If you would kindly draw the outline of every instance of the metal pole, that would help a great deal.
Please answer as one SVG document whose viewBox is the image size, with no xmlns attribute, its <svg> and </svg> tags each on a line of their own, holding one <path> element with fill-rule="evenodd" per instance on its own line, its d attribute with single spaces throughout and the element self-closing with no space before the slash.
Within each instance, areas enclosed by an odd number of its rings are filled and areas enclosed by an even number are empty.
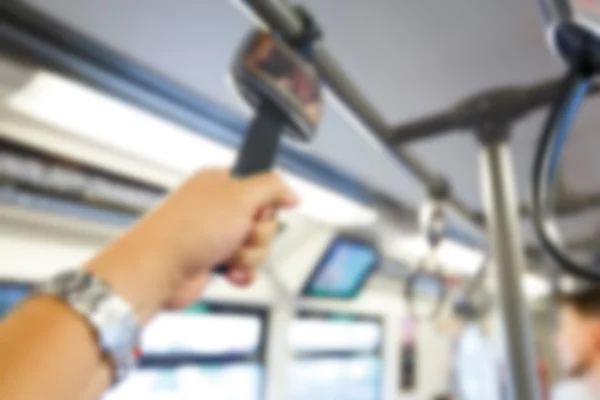
<svg viewBox="0 0 600 400">
<path fill-rule="evenodd" d="M 322 41 L 318 41 L 313 44 L 309 57 L 323 80 L 334 95 L 357 120 L 361 124 L 374 135 L 385 150 L 404 165 L 429 191 L 440 184 L 440 176 L 431 170 L 413 153 L 405 149 L 391 147 L 388 142 L 391 135 L 391 129 L 382 116 L 368 99 L 350 79 L 328 50 Z M 302 22 L 296 12 L 287 1 L 279 0 L 238 0 L 244 6 L 253 13 L 271 29 L 286 38 L 297 38 L 302 32 L 303 27 Z M 455 197 L 450 196 L 450 203 L 458 213 L 469 219 L 477 227 L 481 227 L 481 221 L 473 219 L 473 214 L 465 211 L 469 208 Z"/>
<path fill-rule="evenodd" d="M 541 398 L 536 367 L 533 336 L 522 286 L 522 274 L 525 269 L 524 247 L 520 237 L 517 197 L 511 157 L 506 134 L 484 142 L 480 158 L 480 169 L 488 232 L 493 256 L 493 268 L 495 273 L 497 298 L 502 320 L 503 337 L 508 357 L 507 369 L 515 400 L 536 400 Z"/>
</svg>

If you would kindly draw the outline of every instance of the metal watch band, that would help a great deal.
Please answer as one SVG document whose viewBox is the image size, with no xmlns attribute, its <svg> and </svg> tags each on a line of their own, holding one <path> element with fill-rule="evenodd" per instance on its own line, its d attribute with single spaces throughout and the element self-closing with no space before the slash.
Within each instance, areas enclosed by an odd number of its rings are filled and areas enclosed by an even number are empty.
<svg viewBox="0 0 600 400">
<path fill-rule="evenodd" d="M 137 318 L 130 304 L 118 295 L 104 282 L 92 274 L 84 271 L 69 271 L 56 276 L 38 287 L 36 292 L 57 296 L 88 321 L 96 333 L 100 348 L 111 358 L 114 368 L 114 383 L 117 383 L 127 376 L 136 364 L 135 350 L 138 346 L 141 328 Z"/>
</svg>

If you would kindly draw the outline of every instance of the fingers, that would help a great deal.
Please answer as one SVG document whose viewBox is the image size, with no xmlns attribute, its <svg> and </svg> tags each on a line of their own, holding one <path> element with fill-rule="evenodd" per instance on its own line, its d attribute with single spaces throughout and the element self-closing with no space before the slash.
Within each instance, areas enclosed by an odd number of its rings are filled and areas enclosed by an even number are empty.
<svg viewBox="0 0 600 400">
<path fill-rule="evenodd" d="M 261 264 L 265 260 L 268 253 L 268 248 L 264 247 L 246 247 L 239 251 L 231 261 L 231 265 L 233 265 L 235 269 L 240 269 L 248 271 L 253 270 Z"/>
<path fill-rule="evenodd" d="M 257 224 L 250 234 L 247 240 L 247 245 L 251 246 L 260 247 L 268 247 L 271 241 L 277 232 L 278 228 L 278 223 L 276 219 L 272 218 L 265 218 L 261 222 Z"/>
<path fill-rule="evenodd" d="M 232 283 L 239 286 L 246 286 L 252 283 L 254 280 L 256 269 L 261 265 L 268 255 L 268 247 L 246 247 L 239 251 L 231 261 L 232 268 L 228 271 L 227 276 Z"/>
<path fill-rule="evenodd" d="M 271 173 L 264 173 L 245 178 L 239 182 L 243 187 L 244 195 L 252 207 L 259 207 L 269 205 L 286 208 L 295 206 L 300 201 L 297 196 L 285 183 L 277 174 Z"/>
<path fill-rule="evenodd" d="M 233 284 L 240 286 L 249 286 L 254 280 L 256 270 L 264 261 L 268 255 L 270 244 L 278 229 L 278 224 L 274 216 L 275 213 L 272 208 L 267 208 L 262 210 L 257 215 L 255 225 L 247 239 L 245 244 L 229 263 L 233 267 L 228 270 L 227 277 Z"/>
<path fill-rule="evenodd" d="M 250 272 L 241 268 L 233 267 L 228 270 L 226 275 L 228 280 L 235 286 L 244 287 L 248 286 L 253 283 L 254 279 L 254 272 Z"/>
</svg>

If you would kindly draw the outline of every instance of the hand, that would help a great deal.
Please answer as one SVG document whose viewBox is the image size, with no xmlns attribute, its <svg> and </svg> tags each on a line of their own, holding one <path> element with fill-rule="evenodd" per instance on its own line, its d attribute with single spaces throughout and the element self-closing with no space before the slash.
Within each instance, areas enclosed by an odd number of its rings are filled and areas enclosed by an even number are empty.
<svg viewBox="0 0 600 400">
<path fill-rule="evenodd" d="M 156 209 L 144 218 L 122 237 L 92 260 L 87 267 L 110 284 L 117 292 L 131 301 L 142 318 L 146 319 L 162 307 L 184 307 L 195 301 L 210 277 L 210 271 L 217 265 L 224 262 L 232 266 L 227 276 L 233 284 L 246 285 L 252 282 L 256 268 L 267 256 L 269 246 L 278 226 L 272 215 L 278 208 L 295 206 L 297 199 L 276 174 L 263 174 L 243 179 L 232 178 L 227 170 L 209 170 L 199 172 L 173 193 Z"/>
</svg>

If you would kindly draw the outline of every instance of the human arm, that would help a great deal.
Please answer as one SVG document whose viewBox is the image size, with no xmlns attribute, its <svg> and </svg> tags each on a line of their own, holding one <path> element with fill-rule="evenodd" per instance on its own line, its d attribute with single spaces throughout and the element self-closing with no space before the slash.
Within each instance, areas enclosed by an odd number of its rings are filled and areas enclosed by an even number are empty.
<svg viewBox="0 0 600 400">
<path fill-rule="evenodd" d="M 254 269 L 266 256 L 269 242 L 276 230 L 276 222 L 271 218 L 255 218 L 262 211 L 295 205 L 296 198 L 276 176 L 269 174 L 239 180 L 231 179 L 226 171 L 204 171 L 196 175 L 171 195 L 158 207 L 83 267 L 110 285 L 113 290 L 132 305 L 140 321 L 144 323 L 164 307 L 181 308 L 195 301 L 206 285 L 213 267 L 224 261 L 235 267 L 228 271 L 228 279 L 239 286 L 249 284 L 253 279 Z M 41 295 L 28 300 L 3 322 L 0 336 L 0 399 L 66 399 L 97 398 L 110 384 L 112 367 L 99 350 L 94 333 L 86 321 L 58 299 Z"/>
</svg>

